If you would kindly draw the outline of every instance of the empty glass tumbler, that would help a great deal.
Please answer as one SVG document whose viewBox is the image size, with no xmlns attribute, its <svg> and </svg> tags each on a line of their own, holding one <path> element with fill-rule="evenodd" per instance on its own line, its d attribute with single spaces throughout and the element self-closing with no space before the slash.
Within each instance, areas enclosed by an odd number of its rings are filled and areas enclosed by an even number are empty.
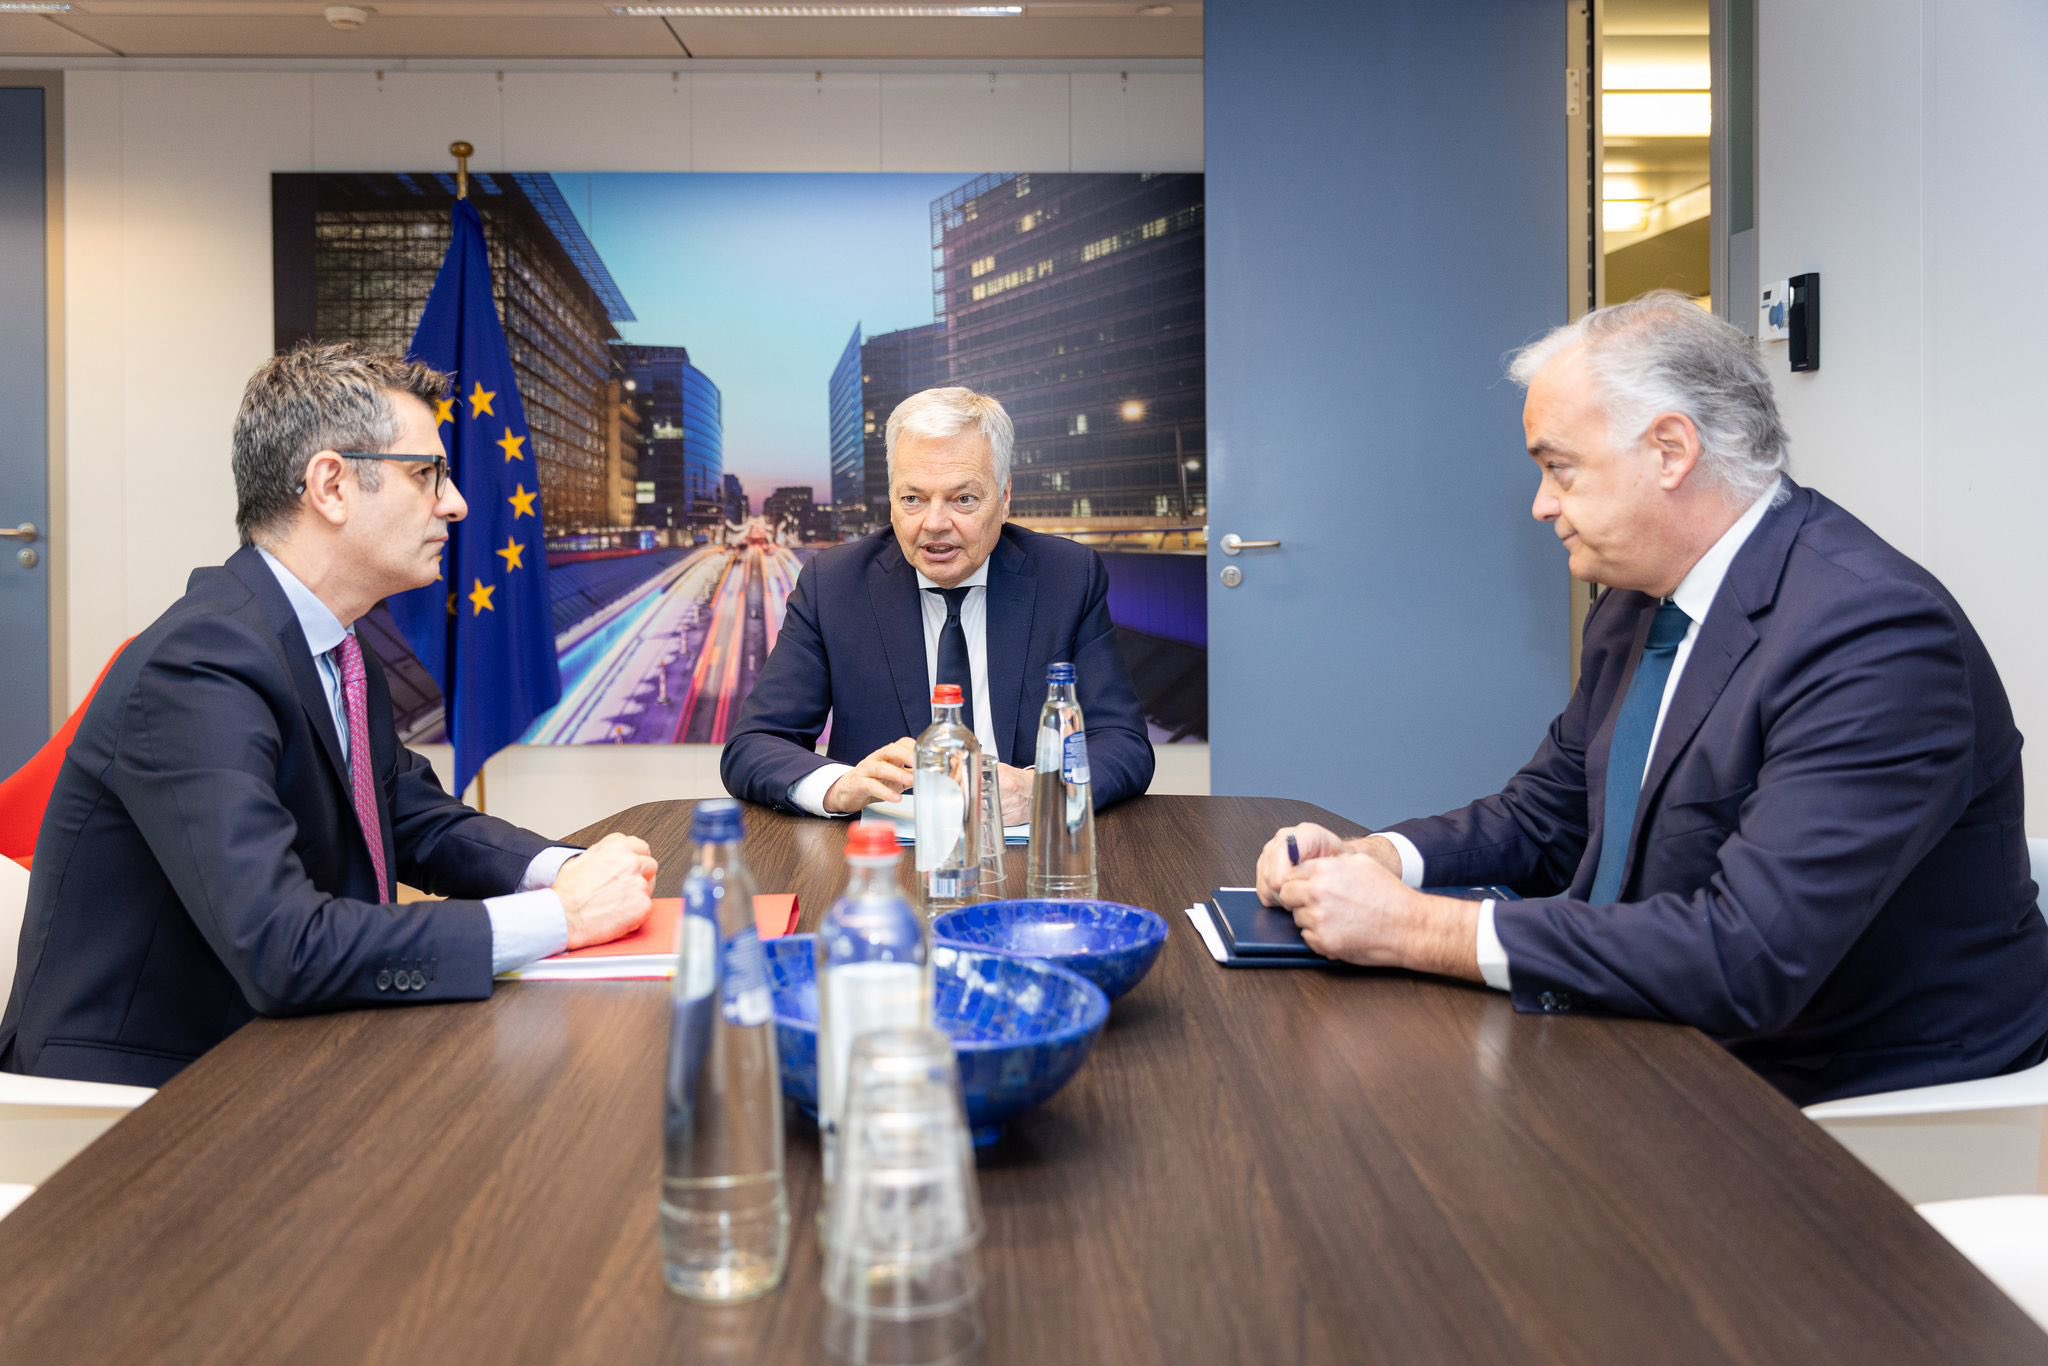
<svg viewBox="0 0 2048 1366">
<path fill-rule="evenodd" d="M 831 1356 L 853 1363 L 925 1364 L 967 1360 L 983 1340 L 977 1248 L 984 1228 L 966 1119 L 950 1039 L 935 1029 L 870 1032 L 856 1042 L 851 1062 L 839 1170 L 828 1205 L 824 1243 L 825 1345 Z"/>
<path fill-rule="evenodd" d="M 981 757 L 980 879 L 977 894 L 984 900 L 1000 899 L 1004 894 L 1006 845 L 1001 797 L 1000 762 L 996 755 L 984 752 Z"/>
</svg>

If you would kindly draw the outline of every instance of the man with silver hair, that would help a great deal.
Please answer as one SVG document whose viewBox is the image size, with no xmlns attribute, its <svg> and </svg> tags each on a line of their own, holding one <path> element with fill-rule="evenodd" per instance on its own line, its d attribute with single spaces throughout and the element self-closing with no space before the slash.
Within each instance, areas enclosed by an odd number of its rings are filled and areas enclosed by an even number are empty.
<svg viewBox="0 0 2048 1366">
<path fill-rule="evenodd" d="M 1580 684 L 1530 760 L 1497 795 L 1350 842 L 1315 824 L 1281 830 L 1257 864 L 1261 897 L 1292 911 L 1309 946 L 1330 957 L 1486 982 L 1529 1011 L 1601 1010 L 1698 1026 L 1799 1103 L 1984 1076 L 2032 1065 L 2048 1054 L 2048 936 L 2027 869 L 2019 735 L 1994 666 L 1961 609 L 1934 578 L 1832 502 L 1786 477 L 1786 441 L 1767 378 L 1747 338 L 1678 295 L 1663 292 L 1589 314 L 1520 352 L 1510 374 L 1528 389 L 1523 423 L 1540 479 L 1532 513 L 1564 542 L 1573 576 L 1607 588 L 1586 619 Z M 1422 892 L 1429 884 L 1505 884 L 1543 899 L 1474 902 Z"/>
<path fill-rule="evenodd" d="M 656 864 L 643 840 L 615 833 L 581 852 L 470 809 L 442 790 L 426 761 L 399 744 L 382 670 L 355 638 L 358 620 L 385 596 L 435 583 L 450 525 L 467 514 L 439 438 L 434 405 L 448 393 L 448 376 L 404 359 L 342 344 L 302 346 L 266 362 L 248 383 L 234 428 L 232 458 L 242 547 L 221 566 L 194 571 L 185 595 L 120 653 L 80 725 L 53 790 L 37 844 L 16 979 L 0 1034 L 0 1067 L 23 1073 L 158 1086 L 254 1016 L 487 998 L 495 974 L 556 951 L 614 939 L 647 916 Z M 452 899 L 398 903 L 398 881 Z"/>
<path fill-rule="evenodd" d="M 820 554 L 802 571 L 788 601 L 783 628 L 721 757 L 721 778 L 734 797 L 815 815 L 853 815 L 873 802 L 897 799 L 912 786 L 914 737 L 928 726 L 933 685 L 959 683 L 967 703 L 964 718 L 985 751 L 999 757 L 1005 823 L 1027 819 L 1037 723 L 1049 663 L 1076 665 L 1096 808 L 1145 791 L 1155 762 L 1140 710 L 1115 641 L 1102 559 L 1085 545 L 1008 524 L 1013 427 L 1000 402 L 966 388 L 944 386 L 915 394 L 899 405 L 886 423 L 891 529 Z M 814 749 L 830 718 L 831 738 L 826 756 Z"/>
</svg>

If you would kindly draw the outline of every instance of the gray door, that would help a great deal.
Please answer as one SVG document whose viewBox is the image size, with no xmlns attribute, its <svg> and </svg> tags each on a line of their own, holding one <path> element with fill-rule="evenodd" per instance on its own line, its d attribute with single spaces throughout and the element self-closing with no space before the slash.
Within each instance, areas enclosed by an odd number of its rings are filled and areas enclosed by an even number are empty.
<svg viewBox="0 0 2048 1366">
<path fill-rule="evenodd" d="M 1205 10 L 1208 347 L 1211 467 L 1209 560 L 1212 785 L 1216 793 L 1298 795 L 1367 825 L 1438 811 L 1494 790 L 1530 753 L 1568 693 L 1566 567 L 1552 533 L 1529 518 L 1535 472 L 1522 447 L 1519 392 L 1502 377 L 1504 353 L 1567 318 L 1565 4 L 1536 0 L 1470 0 L 1441 5 L 1306 0 L 1280 10 L 1256 0 L 1211 0 Z M 1226 554 L 1225 536 L 1280 544 Z"/>
<path fill-rule="evenodd" d="M 0 89 L 0 777 L 20 766 L 51 734 L 49 688 L 48 472 L 45 122 L 44 89 Z"/>
</svg>

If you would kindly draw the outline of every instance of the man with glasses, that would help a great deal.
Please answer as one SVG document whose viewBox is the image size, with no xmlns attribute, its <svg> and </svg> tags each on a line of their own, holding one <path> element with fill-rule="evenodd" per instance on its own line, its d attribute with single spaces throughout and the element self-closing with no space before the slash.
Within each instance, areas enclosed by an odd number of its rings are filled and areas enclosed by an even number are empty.
<svg viewBox="0 0 2048 1366">
<path fill-rule="evenodd" d="M 234 429 L 233 460 L 242 547 L 221 567 L 196 570 L 183 597 L 123 651 L 81 724 L 53 793 L 38 843 L 14 989 L 0 1027 L 0 1067 L 18 1072 L 158 1086 L 253 1016 L 488 997 L 494 975 L 564 948 L 604 942 L 636 928 L 646 917 L 656 864 L 644 842 L 617 833 L 580 852 L 474 811 L 442 790 L 427 762 L 398 743 L 383 674 L 353 628 L 379 600 L 438 580 L 449 528 L 468 508 L 449 476 L 433 406 L 447 395 L 448 376 L 399 358 L 341 345 L 301 347 L 265 363 L 248 384 Z M 398 904 L 399 881 L 449 899 Z"/>
</svg>

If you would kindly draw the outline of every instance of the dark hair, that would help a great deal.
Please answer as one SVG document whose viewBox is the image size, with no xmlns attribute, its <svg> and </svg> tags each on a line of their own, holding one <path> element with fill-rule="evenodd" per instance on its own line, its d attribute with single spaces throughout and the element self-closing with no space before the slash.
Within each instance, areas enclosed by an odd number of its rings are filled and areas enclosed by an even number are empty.
<svg viewBox="0 0 2048 1366">
<path fill-rule="evenodd" d="M 302 344 L 265 362 L 248 381 L 233 429 L 232 462 L 237 498 L 236 525 L 244 545 L 261 535 L 282 533 L 296 517 L 306 464 L 320 450 L 384 451 L 396 439 L 397 421 L 389 395 L 408 394 L 432 408 L 448 395 L 451 377 L 417 362 L 346 342 L 334 344 Z M 382 474 L 365 461 L 357 466 L 363 486 L 374 491 Z"/>
</svg>

